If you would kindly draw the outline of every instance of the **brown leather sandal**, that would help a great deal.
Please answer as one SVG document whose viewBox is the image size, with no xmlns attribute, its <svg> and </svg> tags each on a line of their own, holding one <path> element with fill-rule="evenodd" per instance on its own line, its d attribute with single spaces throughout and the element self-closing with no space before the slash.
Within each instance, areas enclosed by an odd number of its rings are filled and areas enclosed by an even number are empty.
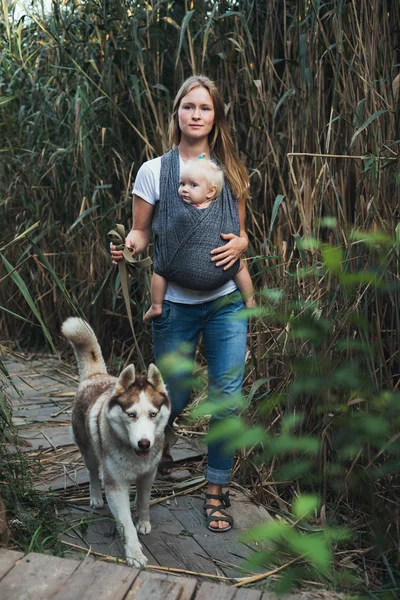
<svg viewBox="0 0 400 600">
<path fill-rule="evenodd" d="M 207 527 L 210 531 L 215 532 L 221 533 L 229 531 L 233 526 L 233 517 L 223 509 L 225 508 L 229 508 L 231 505 L 229 498 L 229 490 L 225 494 L 206 494 L 205 496 L 206 500 L 214 499 L 216 500 L 220 500 L 220 504 L 216 506 L 212 504 L 205 503 L 203 507 L 206 514 L 207 522 Z M 211 527 L 211 522 L 222 521 L 228 523 L 228 527 L 221 529 L 218 527 Z M 222 516 L 216 516 L 216 513 L 220 513 Z M 207 510 L 211 511 L 207 514 Z"/>
</svg>

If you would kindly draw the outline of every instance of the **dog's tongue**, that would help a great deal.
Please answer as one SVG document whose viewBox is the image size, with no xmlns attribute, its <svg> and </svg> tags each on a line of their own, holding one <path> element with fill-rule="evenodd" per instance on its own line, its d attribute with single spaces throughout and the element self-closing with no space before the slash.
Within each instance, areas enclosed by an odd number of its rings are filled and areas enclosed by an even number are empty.
<svg viewBox="0 0 400 600">
<path fill-rule="evenodd" d="M 136 454 L 143 457 L 146 456 L 148 456 L 150 452 L 149 450 L 144 451 L 136 450 L 135 449 Z"/>
</svg>

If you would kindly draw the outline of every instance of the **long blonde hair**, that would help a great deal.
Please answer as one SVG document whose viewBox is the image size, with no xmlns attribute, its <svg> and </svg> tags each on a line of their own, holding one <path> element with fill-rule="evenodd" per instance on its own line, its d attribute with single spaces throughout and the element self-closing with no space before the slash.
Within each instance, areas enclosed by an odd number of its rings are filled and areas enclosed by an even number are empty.
<svg viewBox="0 0 400 600">
<path fill-rule="evenodd" d="M 238 199 L 241 198 L 247 199 L 250 197 L 249 190 L 249 180 L 246 168 L 241 162 L 235 150 L 229 130 L 224 108 L 224 104 L 216 85 L 206 76 L 201 75 L 190 77 L 183 83 L 176 96 L 174 101 L 173 110 L 169 126 L 169 142 L 171 147 L 178 145 L 181 137 L 181 131 L 179 127 L 178 116 L 178 111 L 182 98 L 188 94 L 191 90 L 197 87 L 203 87 L 208 91 L 212 99 L 215 113 L 214 125 L 209 135 L 209 142 L 210 150 L 215 156 L 223 169 L 231 189 L 234 198 Z"/>
</svg>

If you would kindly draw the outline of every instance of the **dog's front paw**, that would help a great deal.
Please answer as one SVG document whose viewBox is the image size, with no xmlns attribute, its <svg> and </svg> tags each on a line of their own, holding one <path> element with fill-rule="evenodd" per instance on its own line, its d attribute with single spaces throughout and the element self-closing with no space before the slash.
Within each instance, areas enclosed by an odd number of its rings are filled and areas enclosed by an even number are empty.
<svg viewBox="0 0 400 600">
<path fill-rule="evenodd" d="M 146 556 L 139 550 L 135 552 L 127 552 L 126 559 L 128 566 L 130 566 L 138 568 L 142 568 L 146 567 L 148 560 Z"/>
<path fill-rule="evenodd" d="M 94 495 L 90 497 L 90 504 L 91 508 L 101 508 L 104 506 L 104 502 L 102 497 L 100 493 L 99 497 Z"/>
<path fill-rule="evenodd" d="M 139 534 L 146 535 L 151 532 L 151 526 L 150 521 L 146 520 L 138 520 L 136 524 L 136 528 Z"/>
</svg>

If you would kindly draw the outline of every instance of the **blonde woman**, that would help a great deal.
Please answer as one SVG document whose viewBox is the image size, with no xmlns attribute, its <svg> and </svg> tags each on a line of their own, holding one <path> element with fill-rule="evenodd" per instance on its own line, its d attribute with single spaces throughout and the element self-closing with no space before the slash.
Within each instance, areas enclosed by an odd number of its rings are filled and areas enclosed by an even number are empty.
<svg viewBox="0 0 400 600">
<path fill-rule="evenodd" d="M 247 331 L 246 319 L 233 318 L 244 308 L 244 303 L 233 279 L 239 268 L 241 255 L 247 250 L 248 241 L 245 229 L 245 203 L 249 196 L 248 176 L 234 149 L 227 122 L 221 97 L 214 83 L 205 76 L 192 76 L 183 83 L 175 98 L 170 125 L 170 151 L 162 156 L 144 163 L 137 174 L 133 194 L 133 227 L 126 239 L 126 246 L 136 255 L 147 249 L 153 229 L 154 239 L 154 272 L 166 278 L 168 283 L 161 314 L 152 320 L 155 358 L 162 371 L 162 358 L 171 353 L 186 359 L 175 363 L 182 366 L 178 374 L 163 373 L 172 403 L 171 424 L 189 403 L 191 392 L 189 386 L 197 343 L 201 334 L 208 366 L 209 399 L 216 403 L 216 410 L 211 419 L 210 432 L 222 419 L 227 421 L 237 418 L 234 406 L 222 412 L 217 409 L 218 401 L 240 395 L 244 372 Z M 233 520 L 227 509 L 230 505 L 228 492 L 223 494 L 223 486 L 229 486 L 234 449 L 223 440 L 208 443 L 208 464 L 205 476 L 208 482 L 204 507 L 209 530 L 221 533 L 232 528 Z M 187 161 L 195 160 L 201 155 L 216 160 L 224 171 L 225 181 L 219 200 L 199 211 L 189 203 L 183 202 L 178 192 L 181 171 Z M 169 473 L 172 467 L 170 451 L 166 445 L 159 471 Z M 113 261 L 122 259 L 122 253 L 111 246 Z"/>
</svg>

